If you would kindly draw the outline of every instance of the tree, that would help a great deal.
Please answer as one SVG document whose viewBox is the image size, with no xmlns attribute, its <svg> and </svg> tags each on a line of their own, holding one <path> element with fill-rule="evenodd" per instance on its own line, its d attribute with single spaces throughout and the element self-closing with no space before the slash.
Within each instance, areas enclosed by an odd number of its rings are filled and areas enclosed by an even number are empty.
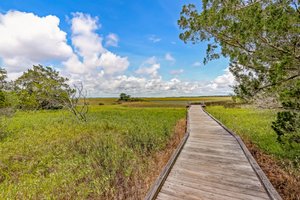
<svg viewBox="0 0 300 200">
<path fill-rule="evenodd" d="M 13 81 L 8 82 L 6 81 L 7 77 L 7 72 L 4 68 L 0 68 L 0 111 L 0 116 L 3 115 L 11 116 L 14 113 L 15 109 L 19 102 L 18 99 L 18 97 L 13 89 L 14 85 Z"/>
<path fill-rule="evenodd" d="M 5 86 L 6 82 L 7 74 L 6 70 L 2 68 L 0 68 L 0 108 L 1 108 L 5 107 L 6 101 L 5 94 L 3 90 Z"/>
<path fill-rule="evenodd" d="M 6 70 L 2 68 L 0 68 L 0 140 L 5 137 L 7 133 L 5 129 L 6 129 L 6 124 L 4 122 L 2 117 L 8 114 L 10 114 L 9 110 L 5 109 L 6 106 L 7 108 L 7 101 L 6 92 L 4 90 L 5 86 L 7 82 L 6 83 L 7 74 Z"/>
<path fill-rule="evenodd" d="M 67 83 L 68 79 L 60 76 L 58 72 L 50 67 L 43 67 L 42 65 L 38 65 L 31 68 L 15 81 L 16 91 L 19 96 L 20 100 L 20 108 L 25 109 L 55 109 L 62 108 L 65 101 L 69 98 L 69 94 L 73 91 Z"/>
<path fill-rule="evenodd" d="M 125 94 L 127 93 L 121 93 L 120 96 L 119 101 L 130 101 L 131 97 L 132 96 Z"/>
<path fill-rule="evenodd" d="M 295 126 L 295 129 L 287 129 L 288 124 L 280 123 L 284 120 L 289 120 L 290 124 L 300 124 L 299 109 L 300 96 L 298 92 L 300 86 L 299 82 L 300 76 L 300 19 L 299 0 L 273 0 L 257 0 L 249 1 L 243 0 L 239 1 L 231 0 L 202 0 L 203 11 L 198 12 L 195 5 L 184 5 L 178 23 L 180 27 L 184 32 L 180 34 L 180 38 L 185 42 L 190 41 L 194 43 L 202 41 L 208 42 L 204 63 L 214 59 L 218 59 L 221 55 L 230 58 L 230 70 L 233 74 L 238 84 L 234 86 L 234 91 L 236 95 L 247 101 L 251 100 L 257 95 L 264 95 L 275 94 L 286 110 L 282 114 L 278 113 L 278 117 L 273 126 L 279 137 L 289 134 L 299 135 L 300 129 Z M 287 92 L 295 87 L 295 92 Z M 300 139 L 297 137 L 292 140 L 297 142 Z"/>
<path fill-rule="evenodd" d="M 7 71 L 3 68 L 0 68 L 0 90 L 1 90 L 5 87 L 7 75 Z"/>
<path fill-rule="evenodd" d="M 5 95 L 3 91 L 1 89 L 0 91 L 0 108 L 3 108 L 5 105 L 5 101 L 6 103 L 5 99 Z"/>
</svg>

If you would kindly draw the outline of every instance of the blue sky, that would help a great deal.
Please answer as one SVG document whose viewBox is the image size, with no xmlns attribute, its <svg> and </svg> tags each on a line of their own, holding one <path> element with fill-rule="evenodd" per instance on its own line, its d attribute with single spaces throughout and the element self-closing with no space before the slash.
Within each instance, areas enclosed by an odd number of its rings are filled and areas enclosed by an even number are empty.
<svg viewBox="0 0 300 200">
<path fill-rule="evenodd" d="M 70 47 L 73 53 L 81 62 L 80 67 L 90 68 L 84 73 L 67 70 L 65 60 L 69 59 L 67 55 L 63 58 L 57 56 L 42 54 L 40 59 L 36 57 L 42 50 L 31 59 L 31 54 L 19 52 L 16 56 L 7 53 L 7 47 L 2 47 L 0 42 L 0 56 L 2 64 L 10 74 L 19 74 L 27 68 L 23 67 L 13 66 L 11 60 L 25 60 L 27 65 L 39 63 L 47 65 L 51 65 L 60 70 L 74 82 L 78 81 L 87 82 L 87 90 L 91 91 L 89 96 L 114 96 L 123 89 L 137 96 L 168 96 L 185 95 L 190 96 L 228 94 L 231 89 L 227 86 L 232 82 L 232 78 L 226 70 L 229 64 L 228 59 L 224 58 L 211 62 L 204 66 L 202 62 L 205 55 L 206 43 L 200 43 L 195 45 L 183 43 L 178 36 L 181 31 L 176 24 L 183 4 L 194 3 L 201 9 L 200 1 L 148 0 L 138 1 L 126 0 L 71 0 L 5 0 L 0 2 L 1 17 L 6 20 L 0 21 L 0 36 L 2 31 L 5 37 L 12 37 L 7 33 L 24 20 L 28 18 L 28 22 L 31 26 L 32 38 L 26 38 L 26 41 L 32 40 L 38 45 L 45 45 L 47 36 L 41 36 L 48 33 L 37 32 L 39 27 L 35 22 L 41 20 L 41 24 L 48 24 L 43 18 L 50 15 L 59 19 L 59 33 L 65 33 L 66 45 Z M 92 51 L 100 58 L 104 51 L 109 52 L 121 59 L 126 58 L 127 60 L 120 72 L 106 73 L 107 67 L 114 67 L 114 65 L 101 66 L 96 64 L 92 67 L 86 66 L 89 60 L 84 61 L 86 55 L 82 42 L 75 44 L 74 34 L 74 19 L 80 19 L 83 24 L 89 20 L 97 23 L 97 28 L 90 28 L 91 32 L 98 40 L 91 41 L 83 40 L 92 43 L 98 41 L 105 50 Z M 112 80 L 120 79 L 116 87 L 106 88 L 104 82 L 115 84 Z M 35 46 L 25 46 L 28 42 L 23 42 L 17 46 L 34 51 Z M 108 41 L 109 35 L 117 38 L 111 46 Z M 183 91 L 187 86 L 198 88 L 187 92 Z M 88 80 L 95 82 L 101 82 L 101 86 L 89 84 Z M 21 21 L 15 24 L 11 19 L 15 17 Z M 12 39 L 18 41 L 19 36 L 15 33 Z M 96 77 L 91 78 L 91 74 L 103 74 Z M 155 64 L 160 67 L 150 68 Z M 131 84 L 140 86 L 131 86 L 135 89 L 130 89 Z M 152 81 L 151 86 L 145 84 Z M 29 14 L 34 14 L 35 20 Z M 7 14 L 11 12 L 22 12 L 16 13 Z M 148 87 L 147 91 L 142 87 Z M 19 34 L 23 34 L 21 29 Z"/>
</svg>

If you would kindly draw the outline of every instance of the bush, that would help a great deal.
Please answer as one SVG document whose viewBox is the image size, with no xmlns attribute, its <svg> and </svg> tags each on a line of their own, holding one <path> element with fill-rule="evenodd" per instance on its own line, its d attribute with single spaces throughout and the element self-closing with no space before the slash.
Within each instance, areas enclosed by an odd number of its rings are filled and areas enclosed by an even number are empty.
<svg viewBox="0 0 300 200">
<path fill-rule="evenodd" d="M 119 98 L 118 101 L 129 101 L 131 97 L 131 96 L 124 93 L 121 93 Z"/>
<path fill-rule="evenodd" d="M 124 93 L 121 93 L 119 98 L 118 101 L 119 102 L 125 101 L 126 102 L 131 102 L 144 101 L 144 100 L 140 98 L 132 97 L 131 96 Z"/>
<path fill-rule="evenodd" d="M 0 92 L 0 108 L 6 107 L 5 106 L 5 95 L 3 91 L 1 89 Z"/>
<path fill-rule="evenodd" d="M 31 95 L 26 91 L 24 90 L 18 93 L 20 98 L 20 103 L 18 107 L 19 108 L 23 110 L 35 110 L 39 108 L 39 104 L 36 98 L 35 99 L 35 95 Z"/>
<path fill-rule="evenodd" d="M 277 119 L 272 124 L 272 128 L 274 129 L 278 136 L 278 141 L 282 143 L 288 142 L 291 146 L 293 144 L 291 143 L 296 143 L 300 144 L 300 97 L 299 99 L 300 93 L 300 79 L 283 86 L 284 88 L 280 94 L 280 100 L 282 104 L 284 111 L 278 113 L 277 115 Z"/>
<path fill-rule="evenodd" d="M 10 91 L 8 91 L 4 93 L 5 95 L 5 107 L 9 107 L 13 109 L 16 109 L 19 105 L 19 97 L 16 92 Z"/>
<path fill-rule="evenodd" d="M 277 138 L 278 141 L 284 143 L 288 142 L 290 144 L 294 143 L 292 142 L 300 143 L 300 136 L 299 132 L 300 128 L 300 124 L 298 122 L 300 121 L 300 117 L 298 113 L 287 111 L 283 111 L 285 112 L 278 112 L 276 121 L 272 122 L 272 127 L 277 134 L 278 137 Z"/>
<path fill-rule="evenodd" d="M 7 136 L 7 132 L 5 130 L 6 126 L 5 128 L 4 122 L 3 124 L 1 117 L 0 120 L 0 141 L 6 137 Z M 0 175 L 0 179 L 1 181 L 1 177 Z"/>
</svg>

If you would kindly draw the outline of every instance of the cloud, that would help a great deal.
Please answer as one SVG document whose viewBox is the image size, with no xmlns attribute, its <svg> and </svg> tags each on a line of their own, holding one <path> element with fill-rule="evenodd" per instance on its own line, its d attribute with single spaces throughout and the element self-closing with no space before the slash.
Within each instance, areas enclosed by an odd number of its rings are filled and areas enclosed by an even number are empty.
<svg viewBox="0 0 300 200">
<path fill-rule="evenodd" d="M 235 79 L 233 75 L 229 70 L 229 68 L 227 68 L 224 70 L 224 74 L 217 77 L 207 86 L 209 87 L 216 90 L 219 89 L 223 89 L 228 91 L 232 89 L 229 87 L 236 84 Z"/>
<path fill-rule="evenodd" d="M 112 33 L 110 33 L 110 34 L 106 36 L 106 42 L 105 44 L 108 48 L 109 46 L 118 47 L 119 38 L 116 34 Z"/>
<path fill-rule="evenodd" d="M 25 70 L 33 64 L 35 64 L 55 60 L 62 61 L 68 59 L 72 54 L 72 48 L 66 43 L 66 33 L 59 28 L 60 21 L 58 17 L 51 15 L 40 17 L 32 13 L 28 13 L 16 11 L 10 11 L 5 14 L 0 14 L 0 56 L 6 68 L 9 72 L 20 72 Z"/>
<path fill-rule="evenodd" d="M 78 12 L 74 13 L 73 12 L 73 17 L 71 21 L 71 25 L 72 32 L 73 34 L 77 34 L 90 35 L 94 31 L 100 28 L 101 26 L 98 22 L 98 17 L 92 17 L 88 14 L 85 14 Z"/>
<path fill-rule="evenodd" d="M 154 64 L 149 67 L 142 67 L 137 70 L 136 71 L 137 74 L 151 75 L 152 77 L 156 77 L 158 74 L 157 70 L 160 68 L 160 64 Z"/>
<path fill-rule="evenodd" d="M 81 80 L 89 92 L 89 96 L 97 97 L 100 96 L 118 96 L 122 91 L 135 96 L 176 96 L 207 95 L 227 95 L 233 91 L 229 85 L 234 85 L 234 79 L 231 73 L 226 69 L 223 74 L 210 81 L 183 81 L 178 78 L 173 78 L 169 80 L 164 80 L 158 72 L 161 66 L 155 57 L 150 57 L 142 63 L 140 67 L 134 72 L 139 76 L 131 75 L 126 75 L 122 74 L 118 75 L 106 76 L 102 71 L 98 72 L 88 73 L 83 76 L 75 74 L 71 74 L 71 80 L 76 81 Z"/>
<path fill-rule="evenodd" d="M 104 70 L 104 72 L 111 75 L 111 74 L 115 74 L 120 73 L 124 71 L 128 68 L 129 64 L 127 57 L 121 57 L 114 54 L 110 52 L 105 52 L 107 53 L 102 54 L 100 58 L 99 66 L 101 66 Z"/>
<path fill-rule="evenodd" d="M 74 80 L 83 80 L 85 86 L 89 88 L 89 96 L 116 96 L 123 92 L 125 92 L 135 96 L 174 96 L 185 95 L 189 96 L 194 95 L 227 95 L 232 92 L 232 89 L 228 86 L 234 84 L 233 77 L 228 70 L 225 70 L 223 74 L 210 81 L 183 81 L 177 78 L 173 78 L 169 80 L 164 80 L 158 72 L 160 65 L 155 57 L 151 57 L 142 63 L 139 69 L 134 72 L 140 76 L 128 75 L 104 76 L 104 73 L 91 73 L 84 76 L 78 76 L 71 78 Z"/>
<path fill-rule="evenodd" d="M 83 74 L 87 72 L 86 67 L 79 59 L 77 55 L 73 54 L 68 60 L 63 62 L 63 64 L 68 72 L 73 73 L 79 74 Z"/>
<path fill-rule="evenodd" d="M 99 59 L 102 53 L 106 53 L 106 49 L 102 45 L 102 38 L 97 34 L 95 32 L 101 25 L 98 24 L 98 18 L 93 18 L 89 15 L 81 14 L 83 13 L 74 13 L 71 22 L 71 26 L 72 34 L 71 38 L 72 44 L 75 50 L 75 52 L 66 63 L 65 61 L 64 64 L 70 72 L 75 73 L 85 73 L 98 67 L 100 62 Z"/>
<path fill-rule="evenodd" d="M 135 71 L 136 74 L 149 75 L 152 77 L 157 77 L 158 75 L 158 69 L 160 68 L 160 64 L 156 62 L 158 61 L 157 60 L 156 57 L 151 57 L 149 58 L 144 62 L 143 63 L 139 68 L 139 69 Z"/>
<path fill-rule="evenodd" d="M 171 70 L 170 73 L 172 75 L 178 75 L 183 73 L 185 71 L 183 69 L 180 69 L 176 70 Z"/>
<path fill-rule="evenodd" d="M 151 35 L 148 37 L 148 41 L 149 40 L 154 43 L 160 42 L 161 40 L 161 38 L 160 38 L 155 35 Z"/>
<path fill-rule="evenodd" d="M 170 54 L 172 53 L 166 53 L 165 56 L 165 58 L 167 61 L 174 62 L 176 61 L 174 57 Z"/>
<path fill-rule="evenodd" d="M 70 21 L 71 31 L 70 40 L 72 44 L 67 44 L 67 34 L 59 28 L 59 19 L 55 16 L 49 15 L 44 17 L 40 17 L 31 13 L 27 13 L 15 11 L 10 11 L 5 14 L 0 14 L 0 58 L 8 71 L 8 75 L 11 79 L 15 79 L 24 71 L 33 64 L 57 63 L 61 64 L 63 68 L 58 68 L 63 76 L 67 76 L 70 80 L 70 84 L 80 81 L 84 84 L 85 89 L 89 92 L 89 96 L 117 96 L 119 93 L 124 92 L 137 96 L 167 96 L 190 95 L 228 94 L 232 90 L 228 85 L 234 84 L 234 78 L 227 69 L 223 74 L 210 81 L 183 81 L 177 78 L 166 80 L 159 73 L 161 66 L 156 57 L 151 57 L 142 62 L 139 68 L 132 74 L 128 69 L 130 64 L 128 58 L 117 54 L 110 51 L 103 46 L 103 42 L 107 46 L 114 45 L 108 40 L 113 40 L 111 34 L 104 38 L 96 32 L 102 27 L 98 18 L 82 13 L 74 13 Z M 165 59 L 172 62 L 176 62 L 171 54 L 167 52 Z M 170 73 L 176 75 L 183 73 L 183 69 L 170 71 Z M 159 42 L 161 39 L 155 36 L 151 38 L 153 42 Z"/>
<path fill-rule="evenodd" d="M 74 13 L 71 21 L 72 39 L 71 37 L 73 47 L 75 48 L 75 52 L 67 61 L 63 63 L 69 72 L 81 74 L 85 74 L 97 69 L 102 70 L 105 74 L 109 75 L 122 73 L 124 71 L 128 68 L 129 64 L 128 58 L 119 56 L 111 52 L 104 48 L 102 44 L 103 38 L 99 36 L 96 32 L 101 26 L 98 21 L 98 17 L 94 17 L 94 18 L 87 14 L 79 13 Z"/>
<path fill-rule="evenodd" d="M 201 66 L 201 63 L 197 61 L 194 63 L 193 64 L 194 67 L 198 67 Z"/>
</svg>

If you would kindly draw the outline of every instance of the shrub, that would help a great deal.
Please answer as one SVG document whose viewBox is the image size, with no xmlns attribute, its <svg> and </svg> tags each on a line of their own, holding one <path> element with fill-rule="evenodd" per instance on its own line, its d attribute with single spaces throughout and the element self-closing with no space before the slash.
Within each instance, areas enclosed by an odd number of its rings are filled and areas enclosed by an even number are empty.
<svg viewBox="0 0 300 200">
<path fill-rule="evenodd" d="M 278 112 L 276 121 L 272 122 L 272 127 L 277 134 L 278 135 L 277 139 L 278 141 L 283 143 L 287 142 L 290 144 L 294 143 L 292 142 L 300 143 L 300 136 L 299 132 L 300 128 L 300 124 L 298 122 L 300 121 L 300 117 L 298 113 L 287 111 L 283 111 L 285 112 Z"/>
<path fill-rule="evenodd" d="M 1 89 L 0 92 L 0 108 L 6 107 L 5 106 L 5 95 L 3 91 Z"/>
</svg>

